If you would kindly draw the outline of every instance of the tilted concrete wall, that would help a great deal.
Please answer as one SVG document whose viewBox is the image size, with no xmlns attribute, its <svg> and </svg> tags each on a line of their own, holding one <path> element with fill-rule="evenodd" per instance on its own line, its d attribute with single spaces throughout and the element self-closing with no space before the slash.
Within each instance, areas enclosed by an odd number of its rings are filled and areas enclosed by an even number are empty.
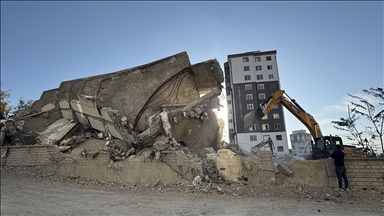
<svg viewBox="0 0 384 216">
<path fill-rule="evenodd" d="M 258 149 L 252 153 L 249 157 L 244 157 L 235 153 L 228 149 L 220 149 L 217 153 L 217 157 L 216 164 L 220 174 L 228 181 L 239 181 L 239 178 L 246 177 L 249 184 L 260 185 L 266 185 L 275 184 L 276 180 L 274 168 L 272 160 L 272 155 L 270 151 L 261 151 Z"/>
<path fill-rule="evenodd" d="M 334 166 L 333 159 L 323 159 L 319 160 L 313 160 L 295 161 L 287 165 L 293 172 L 293 176 L 289 177 L 284 177 L 284 184 L 287 186 L 302 187 L 300 188 L 311 187 L 338 187 L 337 179 Z M 347 176 L 349 180 L 349 184 L 351 188 L 384 188 L 384 159 L 374 158 L 348 158 L 344 160 L 347 170 Z"/>
<path fill-rule="evenodd" d="M 80 154 L 75 157 L 60 152 L 57 146 L 51 145 L 39 145 L 35 146 L 14 146 L 8 147 L 8 155 L 6 158 L 6 165 L 19 165 L 38 166 L 47 172 L 54 172 L 60 175 L 71 176 L 78 176 L 98 179 L 104 181 L 118 181 L 122 180 L 126 182 L 139 183 L 154 183 L 158 178 L 163 182 L 176 183 L 182 181 L 192 181 L 198 175 L 202 174 L 202 162 L 193 158 L 189 158 L 185 155 L 177 151 L 163 152 L 159 161 L 151 157 L 139 156 L 140 157 L 132 156 L 123 161 L 113 163 L 109 158 L 109 153 L 101 152 L 92 158 L 83 156 Z M 1 147 L 1 156 L 5 153 L 6 147 Z"/>
</svg>

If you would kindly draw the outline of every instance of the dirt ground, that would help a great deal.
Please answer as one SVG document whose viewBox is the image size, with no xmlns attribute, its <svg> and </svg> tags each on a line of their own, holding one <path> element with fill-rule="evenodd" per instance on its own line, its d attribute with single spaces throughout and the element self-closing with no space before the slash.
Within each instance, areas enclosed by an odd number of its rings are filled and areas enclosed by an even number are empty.
<svg viewBox="0 0 384 216">
<path fill-rule="evenodd" d="M 272 215 L 352 215 L 384 215 L 384 191 L 380 191 L 368 189 L 364 190 L 359 189 L 343 192 L 335 191 L 330 188 L 313 188 L 309 189 L 295 188 L 288 188 L 277 186 L 252 186 L 238 183 L 226 184 L 213 184 L 203 183 L 198 186 L 194 187 L 187 183 L 180 182 L 176 184 L 160 183 L 155 185 L 141 184 L 131 184 L 123 182 L 105 182 L 94 179 L 87 179 L 76 176 L 60 176 L 53 173 L 45 173 L 35 167 L 18 166 L 14 167 L 4 166 L 1 171 L 1 215 L 130 215 L 261 215 L 265 216 Z"/>
</svg>

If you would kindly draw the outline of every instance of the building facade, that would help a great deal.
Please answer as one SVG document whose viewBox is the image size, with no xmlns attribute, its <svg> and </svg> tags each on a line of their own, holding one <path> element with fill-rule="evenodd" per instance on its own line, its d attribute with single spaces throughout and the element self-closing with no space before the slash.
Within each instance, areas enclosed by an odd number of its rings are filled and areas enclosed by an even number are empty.
<svg viewBox="0 0 384 216">
<path fill-rule="evenodd" d="M 301 157 L 305 157 L 312 154 L 312 149 L 311 144 L 312 136 L 304 130 L 295 130 L 297 131 L 292 131 L 292 134 L 290 134 L 290 138 L 292 147 L 292 155 L 295 156 Z"/>
<path fill-rule="evenodd" d="M 275 149 L 273 151 L 278 155 L 289 154 L 287 138 L 283 109 L 281 104 L 276 105 L 274 109 L 260 121 L 256 119 L 256 114 L 257 108 L 271 96 L 271 94 L 280 89 L 280 84 L 276 56 L 276 50 L 272 51 L 267 51 L 263 52 L 259 51 L 228 55 L 226 64 L 224 62 L 225 78 L 225 82 L 228 110 L 228 123 L 230 143 L 238 144 L 244 150 L 249 151 L 254 146 L 266 139 L 271 138 L 274 144 Z M 270 147 L 262 147 L 267 150 Z"/>
</svg>

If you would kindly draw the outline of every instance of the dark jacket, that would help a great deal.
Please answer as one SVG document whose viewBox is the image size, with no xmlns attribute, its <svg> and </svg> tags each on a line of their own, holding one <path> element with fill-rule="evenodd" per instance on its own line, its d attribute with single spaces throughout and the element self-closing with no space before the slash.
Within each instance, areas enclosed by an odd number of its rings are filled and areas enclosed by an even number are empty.
<svg viewBox="0 0 384 216">
<path fill-rule="evenodd" d="M 341 150 L 337 149 L 331 154 L 332 159 L 333 157 L 334 159 L 334 164 L 335 166 L 339 166 L 343 167 L 345 166 L 344 163 L 344 154 Z"/>
</svg>

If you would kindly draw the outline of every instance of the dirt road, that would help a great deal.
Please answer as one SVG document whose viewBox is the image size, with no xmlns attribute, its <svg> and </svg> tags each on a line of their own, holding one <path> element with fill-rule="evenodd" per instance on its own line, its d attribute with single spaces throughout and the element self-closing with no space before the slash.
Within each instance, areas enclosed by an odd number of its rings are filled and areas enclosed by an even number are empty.
<svg viewBox="0 0 384 216">
<path fill-rule="evenodd" d="M 354 190 L 347 192 L 336 192 L 331 189 L 327 190 L 315 189 L 306 191 L 300 188 L 256 187 L 236 184 L 226 185 L 219 185 L 208 187 L 192 187 L 185 184 L 173 185 L 168 184 L 150 185 L 144 185 L 108 182 L 104 182 L 93 179 L 84 179 L 73 176 L 57 176 L 52 173 L 46 173 L 27 167 L 6 168 L 1 169 L 1 215 L 127 215 L 264 215 L 306 215 L 344 215 L 355 216 L 384 215 L 384 191 Z"/>
</svg>

